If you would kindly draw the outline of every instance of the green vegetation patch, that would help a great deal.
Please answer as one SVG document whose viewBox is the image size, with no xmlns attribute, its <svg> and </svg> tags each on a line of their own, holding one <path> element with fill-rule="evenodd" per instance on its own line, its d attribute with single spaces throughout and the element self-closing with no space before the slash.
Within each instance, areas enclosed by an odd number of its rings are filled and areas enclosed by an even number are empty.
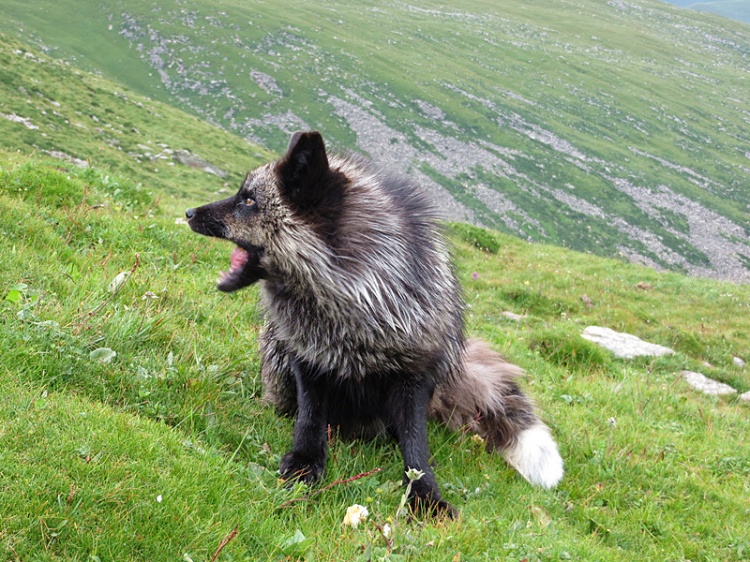
<svg viewBox="0 0 750 562">
<path fill-rule="evenodd" d="M 97 402 L 68 393 L 49 392 L 34 385 L 22 384 L 6 371 L 0 377 L 3 399 L 0 405 L 0 419 L 4 428 L 0 456 L 4 486 L 0 502 L 4 528 L 0 542 L 9 560 L 41 559 L 48 560 L 161 560 L 185 555 L 197 559 L 208 559 L 226 535 L 238 524 L 263 538 L 269 551 L 273 551 L 275 538 L 260 515 L 263 511 L 246 509 L 243 504 L 259 500 L 259 490 L 266 489 L 265 502 L 273 504 L 276 486 L 272 472 L 262 477 L 238 465 L 228 467 L 223 455 L 193 445 L 184 434 L 142 417 L 117 412 Z"/>
<path fill-rule="evenodd" d="M 477 248 L 490 254 L 497 254 L 500 247 L 500 243 L 496 236 L 489 230 L 465 223 L 452 223 L 451 230 L 461 237 L 461 239 Z"/>
<path fill-rule="evenodd" d="M 612 358 L 610 353 L 598 346 L 586 340 L 576 333 L 578 331 L 575 326 L 564 326 L 539 330 L 528 338 L 527 343 L 530 349 L 539 353 L 543 359 L 553 364 L 569 370 L 578 369 L 591 373 L 601 373 L 610 367 Z"/>
</svg>

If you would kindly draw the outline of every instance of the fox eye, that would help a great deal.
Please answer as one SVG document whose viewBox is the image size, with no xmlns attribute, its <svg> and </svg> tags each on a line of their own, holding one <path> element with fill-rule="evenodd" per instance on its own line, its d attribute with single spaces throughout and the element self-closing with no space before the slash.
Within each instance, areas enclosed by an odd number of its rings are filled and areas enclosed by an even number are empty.
<svg viewBox="0 0 750 562">
<path fill-rule="evenodd" d="M 255 205 L 255 201 L 251 198 L 250 199 L 249 197 L 244 200 L 244 204 L 247 206 L 251 206 Z"/>
</svg>

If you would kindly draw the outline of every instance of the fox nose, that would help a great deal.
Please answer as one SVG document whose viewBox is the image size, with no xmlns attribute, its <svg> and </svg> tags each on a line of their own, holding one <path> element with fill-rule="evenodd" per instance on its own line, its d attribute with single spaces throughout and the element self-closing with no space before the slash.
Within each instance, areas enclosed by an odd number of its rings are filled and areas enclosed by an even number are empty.
<svg viewBox="0 0 750 562">
<path fill-rule="evenodd" d="M 188 208 L 185 213 L 186 217 L 189 221 L 191 219 L 195 216 L 196 212 L 196 209 L 194 208 Z"/>
</svg>

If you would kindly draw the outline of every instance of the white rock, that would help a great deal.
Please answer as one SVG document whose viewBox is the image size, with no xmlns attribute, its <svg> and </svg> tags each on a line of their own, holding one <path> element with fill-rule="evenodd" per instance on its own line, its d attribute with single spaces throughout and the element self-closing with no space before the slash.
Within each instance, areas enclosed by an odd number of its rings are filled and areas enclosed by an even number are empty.
<svg viewBox="0 0 750 562">
<path fill-rule="evenodd" d="M 32 124 L 29 118 L 22 117 L 15 114 L 4 114 L 0 113 L 0 117 L 2 117 L 8 120 L 22 124 L 28 128 L 32 130 L 40 129 L 38 126 Z"/>
<path fill-rule="evenodd" d="M 712 395 L 724 395 L 737 393 L 737 390 L 728 385 L 715 380 L 711 379 L 700 373 L 689 371 L 683 371 L 682 373 L 689 385 L 705 394 Z"/>
<path fill-rule="evenodd" d="M 672 349 L 659 345 L 646 342 L 635 336 L 625 333 L 621 333 L 607 328 L 595 326 L 589 326 L 583 332 L 582 337 L 599 345 L 612 352 L 616 357 L 628 359 L 640 356 L 658 356 L 675 353 Z"/>
<path fill-rule="evenodd" d="M 113 293 L 113 294 L 118 292 L 131 274 L 127 271 L 123 271 L 116 276 L 110 283 L 108 287 L 109 292 Z"/>
<path fill-rule="evenodd" d="M 736 357 L 733 357 L 733 361 L 734 365 L 738 367 L 743 368 L 746 366 L 746 363 L 742 358 L 734 356 Z"/>
<path fill-rule="evenodd" d="M 739 398 L 744 401 L 749 402 L 750 402 L 750 391 L 749 391 L 740 395 Z"/>
<path fill-rule="evenodd" d="M 502 316 L 510 320 L 512 320 L 518 322 L 526 318 L 526 316 L 524 315 L 520 315 L 509 311 L 505 311 L 501 313 L 501 317 Z"/>
</svg>

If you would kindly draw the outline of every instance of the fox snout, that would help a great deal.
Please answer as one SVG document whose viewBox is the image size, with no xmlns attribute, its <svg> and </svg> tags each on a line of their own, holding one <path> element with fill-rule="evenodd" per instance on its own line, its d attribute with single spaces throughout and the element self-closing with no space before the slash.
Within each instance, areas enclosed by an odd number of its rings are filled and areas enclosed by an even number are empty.
<svg viewBox="0 0 750 562">
<path fill-rule="evenodd" d="M 224 221 L 226 202 L 222 201 L 195 208 L 188 208 L 185 213 L 188 224 L 193 231 L 200 234 L 213 237 L 226 238 L 227 234 L 227 229 Z"/>
</svg>

